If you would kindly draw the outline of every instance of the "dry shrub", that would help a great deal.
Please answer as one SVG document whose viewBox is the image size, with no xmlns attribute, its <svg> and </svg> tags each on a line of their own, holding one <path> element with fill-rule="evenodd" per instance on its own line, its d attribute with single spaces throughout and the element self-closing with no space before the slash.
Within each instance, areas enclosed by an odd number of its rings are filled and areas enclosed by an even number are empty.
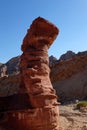
<svg viewBox="0 0 87 130">
<path fill-rule="evenodd" d="M 84 102 L 79 102 L 77 105 L 77 109 L 80 109 L 82 107 L 87 107 L 87 101 L 82 101 Z"/>
</svg>

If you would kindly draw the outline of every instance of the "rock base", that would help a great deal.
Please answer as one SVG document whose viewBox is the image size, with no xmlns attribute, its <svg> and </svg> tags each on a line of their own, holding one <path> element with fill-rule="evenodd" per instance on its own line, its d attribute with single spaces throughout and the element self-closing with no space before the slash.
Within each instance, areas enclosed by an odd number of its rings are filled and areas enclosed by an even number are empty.
<svg viewBox="0 0 87 130">
<path fill-rule="evenodd" d="M 51 108 L 46 107 L 44 108 L 30 109 L 21 111 L 17 111 L 11 112 L 11 111 L 5 114 L 6 113 L 2 113 L 3 115 L 2 121 L 0 121 L 0 128 L 1 126 L 0 130 L 58 130 L 59 124 L 58 125 L 59 121 L 59 117 L 58 112 L 59 114 L 58 106 L 53 106 L 55 107 L 49 107 Z"/>
</svg>

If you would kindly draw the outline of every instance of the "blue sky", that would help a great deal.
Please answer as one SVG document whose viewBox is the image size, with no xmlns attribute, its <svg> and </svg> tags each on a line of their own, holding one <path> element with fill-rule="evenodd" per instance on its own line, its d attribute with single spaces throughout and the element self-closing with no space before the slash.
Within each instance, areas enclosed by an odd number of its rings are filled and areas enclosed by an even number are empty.
<svg viewBox="0 0 87 130">
<path fill-rule="evenodd" d="M 53 23 L 59 28 L 60 32 L 57 38 L 52 45 L 49 50 L 49 55 L 53 55 L 57 58 L 59 58 L 61 54 L 65 53 L 66 51 L 71 50 L 75 52 L 76 53 L 80 51 L 84 51 L 87 50 L 87 0 L 0 0 L 0 62 L 4 63 L 8 61 L 11 58 L 19 55 L 22 53 L 20 48 L 24 37 L 29 27 L 33 20 L 39 16 L 40 16 L 48 20 Z"/>
</svg>

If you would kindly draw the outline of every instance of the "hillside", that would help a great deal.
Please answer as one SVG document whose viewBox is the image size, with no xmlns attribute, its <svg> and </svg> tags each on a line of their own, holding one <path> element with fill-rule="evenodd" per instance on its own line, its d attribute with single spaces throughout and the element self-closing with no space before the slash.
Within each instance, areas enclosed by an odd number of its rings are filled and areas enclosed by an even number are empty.
<svg viewBox="0 0 87 130">
<path fill-rule="evenodd" d="M 55 64 L 51 67 L 51 80 L 54 87 L 57 91 L 57 95 L 59 96 L 59 100 L 61 101 L 78 99 L 86 99 L 87 97 L 87 55 L 77 56 L 77 55 L 72 58 L 72 59 L 64 61 L 61 61 Z"/>
</svg>

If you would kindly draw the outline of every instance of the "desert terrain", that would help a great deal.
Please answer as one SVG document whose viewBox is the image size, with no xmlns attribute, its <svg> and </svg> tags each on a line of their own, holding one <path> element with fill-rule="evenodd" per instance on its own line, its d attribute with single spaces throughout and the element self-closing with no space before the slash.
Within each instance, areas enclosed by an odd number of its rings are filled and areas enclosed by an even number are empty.
<svg viewBox="0 0 87 130">
<path fill-rule="evenodd" d="M 87 109 L 85 108 L 86 109 L 82 108 L 81 110 L 76 109 L 76 104 L 70 103 L 72 104 L 65 105 L 61 105 L 59 106 L 60 118 L 60 129 L 58 130 L 87 130 Z"/>
</svg>

